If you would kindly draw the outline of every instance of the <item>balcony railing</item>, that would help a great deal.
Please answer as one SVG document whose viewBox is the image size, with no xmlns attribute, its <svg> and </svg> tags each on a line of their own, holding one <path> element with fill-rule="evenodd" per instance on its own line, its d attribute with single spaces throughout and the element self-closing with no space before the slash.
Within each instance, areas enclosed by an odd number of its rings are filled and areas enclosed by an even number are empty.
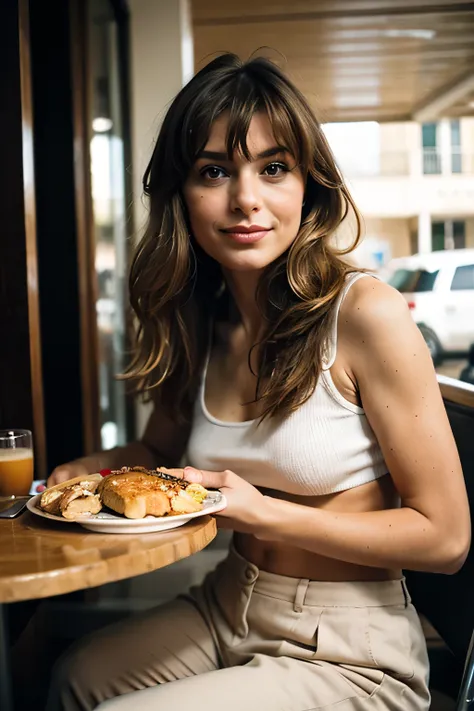
<svg viewBox="0 0 474 711">
<path fill-rule="evenodd" d="M 472 172 L 472 156 L 465 153 L 458 147 L 452 147 L 450 152 L 442 154 L 438 148 L 429 148 L 425 147 L 423 150 L 423 174 L 431 174 L 452 173 L 457 174 L 465 172 Z M 470 168 L 463 170 L 463 165 Z M 470 161 L 466 160 L 470 157 Z"/>
<path fill-rule="evenodd" d="M 422 155 L 422 168 L 424 174 L 473 174 L 474 170 L 474 155 L 463 151 L 460 147 L 453 146 L 450 151 L 442 152 L 437 148 L 423 148 Z"/>
<path fill-rule="evenodd" d="M 423 174 L 427 175 L 432 174 L 441 174 L 442 170 L 442 156 L 440 151 L 435 147 L 424 147 L 422 150 L 422 170 Z"/>
<path fill-rule="evenodd" d="M 449 152 L 442 152 L 436 148 L 424 148 L 415 152 L 403 151 L 382 151 L 377 156 L 371 155 L 370 160 L 366 158 L 364 162 L 358 161 L 356 157 L 351 157 L 350 161 L 340 163 L 343 174 L 349 179 L 354 178 L 396 177 L 421 175 L 442 175 L 446 176 L 454 174 L 474 175 L 474 154 L 465 152 L 454 146 Z"/>
</svg>

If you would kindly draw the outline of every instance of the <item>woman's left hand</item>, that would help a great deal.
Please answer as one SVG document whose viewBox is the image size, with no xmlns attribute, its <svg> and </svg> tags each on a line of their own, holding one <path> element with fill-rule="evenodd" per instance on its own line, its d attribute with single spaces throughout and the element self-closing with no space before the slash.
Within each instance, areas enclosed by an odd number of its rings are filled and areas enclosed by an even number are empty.
<svg viewBox="0 0 474 711">
<path fill-rule="evenodd" d="M 257 533 L 264 519 L 267 503 L 267 499 L 252 485 L 230 470 L 220 472 L 200 470 L 187 466 L 184 470 L 184 478 L 191 483 L 198 483 L 208 489 L 218 489 L 225 495 L 227 502 L 226 508 L 217 515 L 219 527 L 226 528 L 245 533 Z"/>
</svg>

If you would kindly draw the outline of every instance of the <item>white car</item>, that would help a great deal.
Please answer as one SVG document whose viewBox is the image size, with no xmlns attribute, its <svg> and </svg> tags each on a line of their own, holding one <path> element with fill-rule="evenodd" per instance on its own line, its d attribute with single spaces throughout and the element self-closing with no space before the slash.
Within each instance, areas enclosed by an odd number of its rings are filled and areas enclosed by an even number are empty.
<svg viewBox="0 0 474 711">
<path fill-rule="evenodd" d="M 474 248 L 434 252 L 393 259 L 379 275 L 404 295 L 413 316 L 425 339 L 435 363 L 442 362 L 444 354 L 466 353 L 474 342 Z"/>
</svg>

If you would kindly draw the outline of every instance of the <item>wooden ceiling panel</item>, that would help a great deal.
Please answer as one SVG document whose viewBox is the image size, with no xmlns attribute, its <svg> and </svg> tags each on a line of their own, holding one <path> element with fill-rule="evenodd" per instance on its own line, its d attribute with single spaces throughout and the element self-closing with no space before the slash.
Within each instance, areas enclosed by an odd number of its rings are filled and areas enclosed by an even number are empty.
<svg viewBox="0 0 474 711">
<path fill-rule="evenodd" d="M 419 14 L 436 12 L 438 10 L 446 10 L 451 12 L 468 8 L 473 4 L 468 0 L 409 0 L 358 0 L 292 0 L 290 4 L 285 0 L 239 0 L 238 5 L 224 0 L 193 0 L 193 18 L 196 23 L 205 23 L 214 22 L 224 18 L 228 20 L 243 17 L 263 18 L 276 15 L 316 14 L 330 16 L 342 15 L 347 16 L 353 16 L 364 15 L 368 16 L 385 15 L 393 15 L 402 13 Z"/>
<path fill-rule="evenodd" d="M 304 93 L 331 121 L 346 120 L 405 120 L 449 85 L 457 83 L 470 69 L 474 74 L 474 2 L 429 2 L 425 0 L 285 0 L 240 0 L 238 17 L 233 0 L 193 0 L 193 13 L 196 69 L 200 68 L 221 51 L 232 51 L 244 59 L 256 53 L 270 57 L 286 70 Z M 442 109 L 447 116 L 450 110 L 474 115 L 473 103 L 457 96 L 452 105 Z"/>
</svg>

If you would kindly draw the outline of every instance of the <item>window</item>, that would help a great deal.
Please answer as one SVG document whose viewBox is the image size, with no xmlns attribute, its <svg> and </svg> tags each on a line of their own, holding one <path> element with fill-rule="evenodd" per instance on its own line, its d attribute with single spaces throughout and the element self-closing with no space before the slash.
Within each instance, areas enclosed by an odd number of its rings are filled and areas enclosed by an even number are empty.
<svg viewBox="0 0 474 711">
<path fill-rule="evenodd" d="M 461 137 L 460 132 L 460 120 L 451 120 L 450 123 L 451 147 L 451 169 L 452 173 L 461 173 L 462 171 Z"/>
<path fill-rule="evenodd" d="M 437 251 L 445 249 L 445 222 L 432 222 L 432 251 Z"/>
<path fill-rule="evenodd" d="M 438 274 L 438 270 L 431 272 L 424 270 L 397 269 L 389 280 L 389 284 L 402 293 L 416 293 L 432 291 Z"/>
<path fill-rule="evenodd" d="M 90 150 L 93 215 L 93 223 L 95 238 L 95 265 L 97 290 L 96 313 L 98 336 L 100 416 L 101 445 L 103 450 L 127 443 L 130 428 L 125 387 L 124 382 L 116 380 L 116 375 L 124 371 L 126 363 L 126 275 L 128 236 L 127 209 L 127 153 L 128 147 L 127 119 L 124 107 L 124 83 L 121 69 L 124 51 L 120 21 L 115 11 L 115 3 L 110 0 L 88 0 L 89 76 L 91 99 L 89 119 L 92 130 Z"/>
<path fill-rule="evenodd" d="M 448 249 L 463 249 L 466 245 L 466 240 L 465 236 L 466 228 L 465 221 L 461 220 L 445 220 L 438 222 L 432 222 L 432 251 Z"/>
<path fill-rule="evenodd" d="M 437 123 L 424 123 L 422 126 L 422 136 L 423 148 L 427 147 L 436 148 L 437 142 Z"/>
<path fill-rule="evenodd" d="M 426 123 L 422 125 L 423 166 L 423 174 L 437 174 L 441 173 L 441 156 L 438 150 L 437 143 L 437 123 Z"/>
<path fill-rule="evenodd" d="M 452 232 L 454 244 L 454 249 L 462 249 L 466 247 L 465 240 L 465 221 L 452 221 Z"/>
<path fill-rule="evenodd" d="M 458 267 L 455 272 L 451 286 L 451 290 L 474 290 L 474 264 L 472 265 L 467 265 Z"/>
</svg>

